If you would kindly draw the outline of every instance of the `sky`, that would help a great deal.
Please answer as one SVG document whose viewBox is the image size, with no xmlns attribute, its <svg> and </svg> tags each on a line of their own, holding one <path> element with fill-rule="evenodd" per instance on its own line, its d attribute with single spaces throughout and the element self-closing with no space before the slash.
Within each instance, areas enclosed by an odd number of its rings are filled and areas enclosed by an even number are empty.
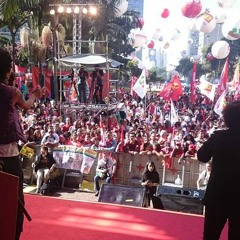
<svg viewBox="0 0 240 240">
<path fill-rule="evenodd" d="M 185 4 L 187 0 L 144 0 L 144 12 L 143 16 L 144 22 L 143 32 L 147 35 L 148 39 L 151 39 L 156 29 L 160 29 L 160 30 L 163 35 L 163 42 L 155 41 L 156 46 L 164 44 L 166 41 L 170 43 L 169 47 L 166 51 L 170 54 L 170 64 L 176 64 L 176 59 L 179 58 L 182 51 L 187 49 L 188 41 L 189 40 L 188 33 L 194 24 L 195 20 L 183 16 L 181 11 L 181 7 Z M 223 12 L 229 13 L 236 12 L 239 14 L 240 8 L 240 0 L 236 0 L 236 1 L 232 8 L 228 8 L 224 9 L 219 7 L 218 4 L 219 0 L 207 0 L 202 0 L 202 13 L 207 7 L 213 15 L 219 15 Z M 165 18 L 161 18 L 161 14 L 164 8 L 166 8 L 170 11 L 169 17 Z M 177 28 L 180 33 L 177 40 L 173 41 L 170 40 Z M 220 0 L 221 1 L 235 1 L 233 0 Z"/>
</svg>

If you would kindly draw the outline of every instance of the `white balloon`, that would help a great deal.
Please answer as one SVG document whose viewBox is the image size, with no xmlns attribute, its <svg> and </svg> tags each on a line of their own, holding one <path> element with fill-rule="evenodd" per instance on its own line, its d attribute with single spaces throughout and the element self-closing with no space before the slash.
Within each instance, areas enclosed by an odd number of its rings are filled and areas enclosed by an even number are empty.
<svg viewBox="0 0 240 240">
<path fill-rule="evenodd" d="M 169 42 L 165 42 L 163 45 L 163 46 L 164 49 L 168 49 L 170 45 L 170 43 Z"/>
<path fill-rule="evenodd" d="M 189 46 L 190 45 L 193 44 L 193 39 L 189 38 L 188 41 Z"/>
<path fill-rule="evenodd" d="M 217 59 L 223 59 L 227 57 L 230 51 L 230 47 L 228 43 L 228 42 L 221 40 L 216 42 L 212 45 L 211 51 L 212 55 Z"/>
<path fill-rule="evenodd" d="M 224 8 L 230 8 L 235 4 L 237 0 L 219 0 L 218 3 L 219 7 Z"/>
<path fill-rule="evenodd" d="M 239 38 L 240 38 L 240 17 L 232 16 L 230 17 L 232 18 L 227 18 L 227 19 L 224 23 L 222 27 L 222 32 L 224 36 L 225 37 L 230 40 L 235 40 Z"/>
<path fill-rule="evenodd" d="M 137 33 L 133 38 L 133 47 L 142 47 L 147 41 L 147 36 L 143 34 L 139 33 Z"/>
<path fill-rule="evenodd" d="M 178 40 L 180 38 L 181 34 L 182 33 L 178 30 L 180 29 L 175 28 L 177 29 L 174 29 L 173 34 L 172 32 L 171 40 L 174 41 Z"/>
<path fill-rule="evenodd" d="M 218 13 L 215 15 L 216 23 L 221 24 L 225 22 L 226 18 L 226 14 L 224 13 Z"/>
<path fill-rule="evenodd" d="M 200 31 L 204 33 L 209 33 L 213 31 L 215 29 L 216 25 L 216 20 L 210 13 L 206 12 L 205 12 L 201 14 L 197 17 L 196 24 L 196 28 Z"/>
<path fill-rule="evenodd" d="M 202 55 L 197 55 L 199 54 L 195 55 L 191 58 L 193 58 L 193 61 L 197 61 L 200 60 L 201 56 Z"/>
<path fill-rule="evenodd" d="M 120 4 L 116 7 L 117 9 L 116 16 L 119 17 L 121 16 L 127 11 L 128 7 L 128 1 L 126 0 L 122 0 Z"/>
<path fill-rule="evenodd" d="M 153 34 L 152 39 L 155 40 L 159 40 L 159 39 L 161 36 L 161 29 L 156 29 Z"/>
</svg>

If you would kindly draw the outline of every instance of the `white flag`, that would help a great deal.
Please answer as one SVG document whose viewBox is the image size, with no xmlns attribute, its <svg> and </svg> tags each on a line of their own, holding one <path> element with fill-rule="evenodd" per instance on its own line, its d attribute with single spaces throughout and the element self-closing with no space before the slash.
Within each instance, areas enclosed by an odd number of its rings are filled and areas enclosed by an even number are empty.
<svg viewBox="0 0 240 240">
<path fill-rule="evenodd" d="M 178 123 L 178 114 L 176 112 L 173 101 L 172 100 L 171 98 L 171 112 L 170 119 L 172 127 L 177 121 Z"/>
<path fill-rule="evenodd" d="M 199 86 L 198 87 L 201 93 L 202 94 L 206 96 L 211 100 L 213 101 L 214 99 L 216 89 L 216 85 L 211 83 L 207 81 L 203 78 L 201 77 Z"/>
<path fill-rule="evenodd" d="M 215 113 L 216 113 L 220 116 L 222 116 L 222 112 L 223 110 L 226 106 L 226 91 L 225 89 L 218 99 L 214 107 L 214 109 Z"/>
<path fill-rule="evenodd" d="M 137 81 L 136 82 L 133 87 L 133 89 L 138 95 L 142 100 L 145 96 L 147 92 L 146 80 L 145 71 L 144 69 L 143 69 L 141 74 Z"/>
</svg>

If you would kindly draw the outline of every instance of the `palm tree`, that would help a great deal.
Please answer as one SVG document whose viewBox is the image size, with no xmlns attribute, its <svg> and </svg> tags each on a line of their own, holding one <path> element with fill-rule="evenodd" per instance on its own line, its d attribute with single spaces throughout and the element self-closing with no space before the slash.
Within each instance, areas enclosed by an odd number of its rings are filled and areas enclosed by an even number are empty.
<svg viewBox="0 0 240 240">
<path fill-rule="evenodd" d="M 31 15 L 26 12 L 17 12 L 10 18 L 7 19 L 9 20 L 0 20 L 0 26 L 4 27 L 6 25 L 11 35 L 12 53 L 13 63 L 15 66 L 16 54 L 16 36 L 22 26 L 27 23 L 28 20 Z"/>
<path fill-rule="evenodd" d="M 34 8 L 38 8 L 38 6 L 42 4 L 41 3 L 39 0 L 1 0 L 0 3 L 0 19 L 4 21 L 6 21 L 10 20 L 13 16 L 19 12 L 28 12 L 33 11 Z"/>
</svg>

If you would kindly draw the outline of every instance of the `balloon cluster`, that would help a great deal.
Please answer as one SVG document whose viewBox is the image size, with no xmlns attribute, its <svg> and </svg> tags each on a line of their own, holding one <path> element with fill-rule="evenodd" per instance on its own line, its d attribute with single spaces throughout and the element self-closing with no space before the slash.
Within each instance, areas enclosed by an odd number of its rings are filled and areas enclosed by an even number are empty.
<svg viewBox="0 0 240 240">
<path fill-rule="evenodd" d="M 211 13 L 209 9 L 205 9 L 202 13 L 202 5 L 201 0 L 185 0 L 181 8 L 182 15 L 185 17 L 190 18 L 194 20 L 194 26 L 193 30 L 195 30 L 205 33 L 203 34 L 208 34 L 212 32 L 216 28 L 217 24 L 222 24 L 222 33 L 225 38 L 229 40 L 235 40 L 240 38 L 240 20 L 239 13 L 233 14 L 233 11 L 231 9 L 238 0 L 215 0 L 219 7 L 219 11 L 215 14 Z M 212 45 L 211 52 L 206 55 L 206 58 L 210 61 L 214 59 L 214 58 L 218 59 L 222 59 L 227 57 L 230 51 L 230 47 L 227 41 L 221 40 L 222 41 L 217 41 Z M 227 14 L 225 9 L 230 9 L 229 13 Z M 190 40 L 188 40 L 188 44 L 192 44 Z"/>
<path fill-rule="evenodd" d="M 209 34 L 215 30 L 217 25 L 221 24 L 222 28 L 222 33 L 225 38 L 229 40 L 235 40 L 240 38 L 240 16 L 238 12 L 234 15 L 231 9 L 238 0 L 214 0 L 219 10 L 217 13 L 213 13 L 207 8 L 204 9 L 201 0 L 182 0 L 181 6 L 179 10 L 180 15 L 184 18 L 190 19 L 194 24 L 192 30 L 201 32 L 205 34 Z M 175 15 L 171 13 L 169 8 L 165 6 L 161 9 L 159 13 L 161 20 L 165 22 L 161 28 L 156 28 L 150 39 L 145 33 L 143 29 L 144 25 L 144 19 L 140 17 L 137 21 L 135 25 L 135 29 L 131 30 L 128 36 L 130 44 L 137 50 L 142 48 L 147 48 L 151 49 L 156 48 L 160 43 L 163 49 L 167 49 L 172 45 L 172 41 L 176 41 L 180 39 L 181 33 L 178 28 L 172 29 L 170 33 L 169 30 L 170 28 L 167 29 L 168 33 L 166 34 L 163 27 L 168 26 L 167 19 L 170 15 L 173 16 Z M 220 59 L 227 57 L 230 51 L 230 46 L 226 41 L 222 40 L 214 43 L 211 49 L 211 52 L 206 55 L 207 59 L 210 61 L 215 58 Z M 193 40 L 190 37 L 187 41 L 187 44 L 190 45 L 194 44 Z M 126 6 L 127 0 L 123 0 L 120 5 Z M 182 56 L 186 57 L 188 52 L 182 52 Z M 228 14 L 224 12 L 226 9 L 230 11 Z"/>
</svg>

